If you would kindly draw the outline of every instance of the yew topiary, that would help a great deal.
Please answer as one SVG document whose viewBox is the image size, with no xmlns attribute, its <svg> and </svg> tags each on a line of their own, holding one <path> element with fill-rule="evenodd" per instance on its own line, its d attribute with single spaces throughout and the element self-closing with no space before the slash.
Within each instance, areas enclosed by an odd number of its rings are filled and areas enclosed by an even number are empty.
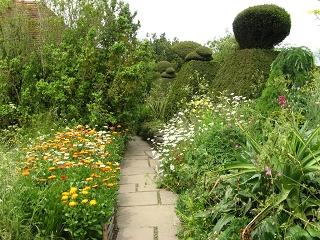
<svg viewBox="0 0 320 240">
<path fill-rule="evenodd" d="M 157 69 L 159 73 L 161 73 L 165 72 L 167 68 L 172 67 L 173 67 L 173 64 L 168 61 L 161 61 L 157 63 Z"/>
<path fill-rule="evenodd" d="M 270 73 L 270 66 L 271 64 L 277 56 L 279 52 L 269 49 L 242 49 L 244 50 L 239 50 L 226 56 L 225 60 L 221 66 L 211 86 L 214 92 L 217 94 L 226 90 L 237 95 L 245 96 L 245 97 L 253 99 L 254 98 L 258 98 L 261 94 Z"/>
<path fill-rule="evenodd" d="M 176 43 L 172 46 L 172 50 L 176 53 L 183 59 L 185 59 L 188 54 L 195 51 L 198 47 L 202 46 L 201 44 L 191 41 L 183 41 L 181 42 Z"/>
<path fill-rule="evenodd" d="M 289 35 L 291 27 L 291 18 L 289 13 L 285 9 L 273 4 L 265 4 L 263 5 L 259 5 L 247 8 L 238 14 L 235 18 L 233 22 L 233 31 L 236 39 L 239 44 L 240 49 L 253 48 L 260 48 L 271 49 L 276 45 L 280 43 Z"/>
</svg>

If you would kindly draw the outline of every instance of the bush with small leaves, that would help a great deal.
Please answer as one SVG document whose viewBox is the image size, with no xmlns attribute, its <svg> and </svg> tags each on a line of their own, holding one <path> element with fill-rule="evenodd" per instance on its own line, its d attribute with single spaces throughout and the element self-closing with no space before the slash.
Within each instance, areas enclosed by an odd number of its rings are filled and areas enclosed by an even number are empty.
<svg viewBox="0 0 320 240">
<path fill-rule="evenodd" d="M 235 18 L 233 22 L 233 31 L 236 39 L 239 44 L 240 49 L 253 48 L 258 48 L 271 49 L 276 45 L 280 43 L 289 35 L 291 27 L 291 18 L 289 13 L 285 9 L 273 4 L 265 4 L 263 5 L 259 5 L 247 8 L 238 14 Z"/>
<path fill-rule="evenodd" d="M 157 63 L 157 70 L 160 74 L 161 73 L 165 72 L 167 68 L 172 67 L 173 67 L 173 64 L 168 61 L 161 61 Z"/>
<path fill-rule="evenodd" d="M 172 50 L 178 54 L 182 59 L 185 59 L 188 54 L 195 51 L 198 47 L 202 46 L 201 44 L 191 41 L 183 41 L 181 42 L 175 43 L 172 48 Z"/>
</svg>

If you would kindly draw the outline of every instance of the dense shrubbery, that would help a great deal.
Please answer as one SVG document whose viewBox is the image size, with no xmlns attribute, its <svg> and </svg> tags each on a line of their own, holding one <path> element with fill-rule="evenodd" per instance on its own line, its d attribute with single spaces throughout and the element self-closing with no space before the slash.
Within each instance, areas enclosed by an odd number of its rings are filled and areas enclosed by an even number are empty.
<svg viewBox="0 0 320 240">
<path fill-rule="evenodd" d="M 251 7 L 244 10 L 237 15 L 233 22 L 233 31 L 236 39 L 241 49 L 252 48 L 256 48 L 271 49 L 276 45 L 280 43 L 289 35 L 291 27 L 291 20 L 290 16 L 285 9 L 273 4 L 265 4 Z"/>
<path fill-rule="evenodd" d="M 96 2 L 79 5 L 77 11 L 81 12 L 81 16 L 74 12 L 68 18 L 69 27 L 66 31 L 56 32 L 59 28 L 55 28 L 52 32 L 45 29 L 39 29 L 41 36 L 45 41 L 35 42 L 34 48 L 16 49 L 7 47 L 18 43 L 29 44 L 28 39 L 23 37 L 29 34 L 16 26 L 27 17 L 20 14 L 20 18 L 14 19 L 4 13 L 2 17 L 2 24 L 9 20 L 13 23 L 2 28 L 3 40 L 1 44 L 0 75 L 1 95 L 3 95 L 0 104 L 4 110 L 0 115 L 15 119 L 15 123 L 23 124 L 31 119 L 34 114 L 44 113 L 49 110 L 56 112 L 58 116 L 69 121 L 92 124 L 102 124 L 106 122 L 111 125 L 124 121 L 128 127 L 136 128 L 139 117 L 137 113 L 138 106 L 143 103 L 143 96 L 150 87 L 155 66 L 152 60 L 152 52 L 149 42 L 138 42 L 135 36 L 140 23 L 133 23 L 134 14 L 130 13 L 128 5 L 121 2 L 113 1 L 107 5 Z M 8 116 L 8 104 L 14 104 L 18 110 L 19 116 Z M 63 8 L 72 7 L 67 3 L 63 7 L 57 2 L 52 5 L 56 13 L 64 12 Z M 12 40 L 11 36 L 17 30 L 19 34 Z M 59 36 L 59 41 L 53 40 L 53 36 Z M 61 18 L 51 18 L 53 23 Z M 107 22 L 108 28 L 102 25 Z"/>
<path fill-rule="evenodd" d="M 270 72 L 270 66 L 276 57 L 278 52 L 273 50 L 253 49 L 242 49 L 229 54 L 226 58 L 224 62 L 217 73 L 216 78 L 212 82 L 211 86 L 214 92 L 217 94 L 220 92 L 227 90 L 238 95 L 245 96 L 251 98 L 258 98 L 264 88 Z"/>
</svg>

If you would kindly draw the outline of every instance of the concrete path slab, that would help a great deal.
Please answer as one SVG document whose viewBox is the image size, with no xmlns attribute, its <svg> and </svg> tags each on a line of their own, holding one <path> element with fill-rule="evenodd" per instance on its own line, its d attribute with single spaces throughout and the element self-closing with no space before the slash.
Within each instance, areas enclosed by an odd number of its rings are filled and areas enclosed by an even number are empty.
<svg viewBox="0 0 320 240">
<path fill-rule="evenodd" d="M 154 172 L 159 160 L 153 159 L 151 146 L 139 137 L 135 137 L 135 140 L 130 142 L 127 147 L 125 156 L 121 164 L 121 178 L 119 184 L 119 196 L 118 194 L 119 203 L 117 221 L 119 230 L 117 240 L 177 240 L 177 234 L 180 223 L 174 211 L 177 198 L 176 195 L 163 189 L 158 189 L 153 179 L 155 175 Z"/>
</svg>

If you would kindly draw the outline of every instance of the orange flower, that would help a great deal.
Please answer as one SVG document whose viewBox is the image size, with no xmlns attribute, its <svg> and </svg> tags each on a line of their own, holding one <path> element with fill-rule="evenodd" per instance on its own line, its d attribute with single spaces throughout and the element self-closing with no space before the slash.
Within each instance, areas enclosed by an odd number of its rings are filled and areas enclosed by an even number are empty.
<svg viewBox="0 0 320 240">
<path fill-rule="evenodd" d="M 56 177 L 56 175 L 52 175 L 47 178 L 49 179 L 55 179 Z"/>
<path fill-rule="evenodd" d="M 53 171 L 57 169 L 54 167 L 49 167 L 48 169 L 49 171 Z"/>
<path fill-rule="evenodd" d="M 92 181 L 93 181 L 93 177 L 88 177 L 90 178 L 86 178 L 86 180 L 87 182 Z"/>
<path fill-rule="evenodd" d="M 94 185 L 91 187 L 96 189 L 97 187 L 98 189 L 98 184 Z"/>
<path fill-rule="evenodd" d="M 46 182 L 46 179 L 39 179 L 40 182 Z"/>
<path fill-rule="evenodd" d="M 109 178 L 105 178 L 107 179 L 103 179 L 102 182 L 106 182 L 109 181 Z"/>
<path fill-rule="evenodd" d="M 29 170 L 25 170 L 22 172 L 22 176 L 26 176 L 30 174 L 30 171 Z"/>
<path fill-rule="evenodd" d="M 115 185 L 112 183 L 107 184 L 108 187 L 113 187 Z"/>
</svg>

